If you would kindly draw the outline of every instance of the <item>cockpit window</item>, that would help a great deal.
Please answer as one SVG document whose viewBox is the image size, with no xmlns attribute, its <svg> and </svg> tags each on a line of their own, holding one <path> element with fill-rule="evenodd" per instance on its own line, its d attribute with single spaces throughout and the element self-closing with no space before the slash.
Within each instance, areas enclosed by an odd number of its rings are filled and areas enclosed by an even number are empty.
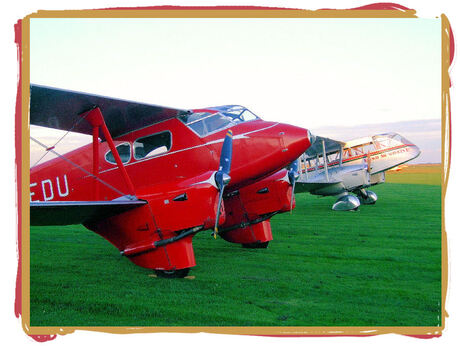
<svg viewBox="0 0 460 346">
<path fill-rule="evenodd" d="M 163 132 L 136 139 L 134 143 L 134 159 L 140 159 L 146 158 L 166 153 L 171 147 L 171 133 L 168 131 Z"/>
<path fill-rule="evenodd" d="M 181 116 L 179 119 L 200 136 L 203 137 L 228 127 L 231 127 L 239 123 L 258 119 L 258 117 L 246 108 L 241 106 L 222 106 L 218 107 L 210 108 L 206 111 L 198 112 Z"/>
<path fill-rule="evenodd" d="M 128 163 L 131 157 L 131 148 L 129 143 L 123 143 L 116 146 L 116 149 L 119 155 L 122 162 L 123 163 Z M 106 153 L 105 157 L 106 161 L 112 164 L 116 164 L 116 161 L 112 152 L 113 151 L 110 151 Z"/>
<path fill-rule="evenodd" d="M 402 136 L 396 133 L 392 132 L 391 133 L 387 133 L 373 136 L 374 143 L 377 149 L 387 148 L 388 147 L 392 147 L 404 144 L 407 145 L 412 145 L 412 143 L 408 140 Z"/>
</svg>

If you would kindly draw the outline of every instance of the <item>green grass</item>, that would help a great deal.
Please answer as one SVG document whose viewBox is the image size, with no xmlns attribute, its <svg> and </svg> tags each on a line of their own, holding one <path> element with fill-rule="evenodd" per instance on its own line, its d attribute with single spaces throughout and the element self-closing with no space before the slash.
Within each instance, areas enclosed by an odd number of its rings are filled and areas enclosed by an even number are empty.
<svg viewBox="0 0 460 346">
<path fill-rule="evenodd" d="M 297 207 L 291 216 L 287 213 L 272 218 L 273 240 L 267 249 L 244 249 L 239 245 L 212 239 L 209 231 L 200 233 L 193 239 L 197 266 L 189 273 L 196 278 L 171 280 L 150 277 L 151 271 L 135 266 L 106 241 L 81 226 L 70 227 L 35 227 L 31 228 L 30 303 L 31 326 L 435 326 L 440 324 L 441 308 L 441 187 L 434 185 L 384 184 L 373 188 L 380 198 L 375 206 L 362 206 L 358 212 L 334 212 L 330 210 L 335 198 L 319 198 L 306 194 L 296 195 Z"/>
</svg>

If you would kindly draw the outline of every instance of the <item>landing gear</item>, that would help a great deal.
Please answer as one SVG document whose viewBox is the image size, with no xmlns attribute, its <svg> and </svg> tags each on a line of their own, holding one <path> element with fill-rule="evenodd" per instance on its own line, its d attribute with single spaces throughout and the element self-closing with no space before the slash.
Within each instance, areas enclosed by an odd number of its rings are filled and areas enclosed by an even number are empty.
<svg viewBox="0 0 460 346">
<path fill-rule="evenodd" d="M 265 241 L 267 242 L 261 242 L 247 243 L 243 243 L 242 246 L 244 248 L 253 248 L 251 249 L 258 248 L 267 248 L 269 243 L 269 241 Z"/>
<path fill-rule="evenodd" d="M 350 210 L 356 211 L 360 205 L 360 203 L 359 199 L 355 196 L 349 194 L 345 194 L 340 197 L 339 197 L 335 203 L 331 208 L 335 211 L 352 211 Z"/>
<path fill-rule="evenodd" d="M 155 270 L 155 272 L 158 277 L 167 278 L 183 278 L 188 275 L 190 268 L 183 268 L 185 269 L 173 270 Z"/>
<path fill-rule="evenodd" d="M 375 204 L 377 200 L 377 196 L 373 191 L 362 189 L 360 189 L 355 192 L 357 195 L 361 203 L 364 204 L 370 205 L 371 204 Z"/>
</svg>

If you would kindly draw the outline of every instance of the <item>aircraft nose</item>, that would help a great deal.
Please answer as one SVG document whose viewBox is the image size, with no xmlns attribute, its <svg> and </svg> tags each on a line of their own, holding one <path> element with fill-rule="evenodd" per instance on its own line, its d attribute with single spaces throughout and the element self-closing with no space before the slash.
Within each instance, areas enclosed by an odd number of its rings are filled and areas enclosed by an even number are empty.
<svg viewBox="0 0 460 346">
<path fill-rule="evenodd" d="M 286 156 L 286 159 L 290 162 L 295 160 L 310 147 L 314 139 L 314 137 L 309 130 L 302 128 L 290 125 L 283 124 L 281 129 L 280 134 L 282 148 L 282 154 Z"/>
<path fill-rule="evenodd" d="M 289 165 L 310 147 L 310 140 L 309 131 L 306 129 L 286 124 L 276 123 L 261 122 L 254 124 L 259 126 L 259 129 L 249 134 L 242 137 L 235 136 L 233 141 L 234 153 L 230 175 L 233 188 L 237 188 L 261 178 L 272 174 Z"/>
<path fill-rule="evenodd" d="M 408 148 L 408 155 L 410 158 L 410 160 L 417 158 L 420 155 L 421 151 L 418 146 L 417 146 L 406 138 L 398 134 L 393 134 L 395 135 L 394 138 L 398 140 Z"/>
<path fill-rule="evenodd" d="M 421 151 L 418 146 L 414 145 L 413 144 L 410 148 L 410 152 L 411 152 L 413 158 L 416 158 L 420 155 Z"/>
</svg>

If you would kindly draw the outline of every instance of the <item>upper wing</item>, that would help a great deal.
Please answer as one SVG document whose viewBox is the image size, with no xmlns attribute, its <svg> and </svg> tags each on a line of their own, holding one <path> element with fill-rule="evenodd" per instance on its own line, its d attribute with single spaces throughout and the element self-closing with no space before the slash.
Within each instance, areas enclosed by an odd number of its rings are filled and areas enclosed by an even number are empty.
<svg viewBox="0 0 460 346">
<path fill-rule="evenodd" d="M 30 224 L 34 226 L 53 225 L 68 225 L 79 224 L 101 220 L 121 213 L 146 204 L 148 202 L 141 200 L 115 200 L 111 201 L 71 201 L 49 202 L 30 202 Z"/>
<path fill-rule="evenodd" d="M 30 98 L 30 124 L 91 135 L 92 133 L 92 127 L 88 122 L 82 121 L 79 115 L 88 111 L 95 107 L 100 108 L 107 126 L 111 134 L 114 138 L 143 127 L 188 113 L 189 111 L 123 100 L 84 93 L 60 89 L 36 85 L 31 85 L 30 89 L 31 93 Z"/>
<path fill-rule="evenodd" d="M 340 151 L 341 147 L 342 147 L 346 144 L 343 142 L 324 137 L 316 136 L 316 140 L 312 144 L 305 153 L 307 159 L 309 158 L 316 157 L 317 153 L 319 155 L 323 155 L 323 142 L 325 143 L 324 144 L 326 155 L 330 153 Z"/>
</svg>

